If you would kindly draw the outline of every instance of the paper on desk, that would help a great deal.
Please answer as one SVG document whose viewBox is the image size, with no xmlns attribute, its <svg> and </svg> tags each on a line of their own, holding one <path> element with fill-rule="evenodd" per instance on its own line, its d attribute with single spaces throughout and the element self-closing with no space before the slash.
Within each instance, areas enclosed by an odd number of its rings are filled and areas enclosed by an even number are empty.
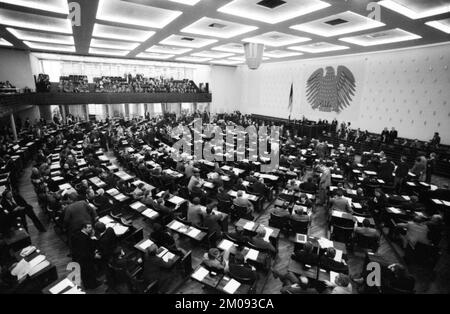
<svg viewBox="0 0 450 314">
<path fill-rule="evenodd" d="M 182 227 L 184 226 L 181 222 L 174 220 L 171 225 L 171 227 L 173 230 L 177 230 Z"/>
<path fill-rule="evenodd" d="M 270 242 L 269 241 L 271 235 L 274 231 L 273 229 L 266 227 L 264 227 L 265 231 L 266 231 L 264 239 L 266 242 Z"/>
<path fill-rule="evenodd" d="M 168 262 L 175 257 L 175 254 L 171 253 L 172 252 L 167 252 L 164 256 L 163 254 L 162 260 L 166 262 Z"/>
<path fill-rule="evenodd" d="M 225 239 L 219 244 L 218 248 L 223 250 L 226 251 L 230 249 L 234 244 L 234 243 L 226 239 Z"/>
<path fill-rule="evenodd" d="M 193 228 L 186 234 L 189 236 L 193 238 L 194 238 L 200 234 L 202 232 L 199 229 Z"/>
<path fill-rule="evenodd" d="M 450 202 L 448 201 L 442 200 L 442 203 L 447 206 L 450 206 Z"/>
<path fill-rule="evenodd" d="M 85 292 L 81 290 L 77 287 L 76 286 L 67 291 L 62 294 L 73 294 L 71 295 L 78 294 L 86 294 Z"/>
<path fill-rule="evenodd" d="M 99 222 L 101 222 L 106 225 L 113 223 L 114 223 L 114 221 L 111 217 L 107 216 L 103 216 L 105 217 L 101 217 L 99 220 Z"/>
<path fill-rule="evenodd" d="M 32 268 L 44 261 L 46 259 L 44 255 L 39 255 L 37 256 L 27 263 L 29 263 L 30 268 Z"/>
<path fill-rule="evenodd" d="M 164 247 L 159 248 L 162 249 L 161 252 L 160 251 L 157 255 L 157 257 L 162 258 L 168 251 L 168 249 Z"/>
<path fill-rule="evenodd" d="M 117 224 L 112 227 L 117 236 L 120 236 L 124 234 L 128 231 L 129 228 L 125 226 L 118 224 Z"/>
<path fill-rule="evenodd" d="M 357 223 L 362 223 L 364 221 L 365 217 L 356 216 L 352 216 L 359 222 Z"/>
<path fill-rule="evenodd" d="M 129 206 L 133 209 L 137 210 L 142 207 L 145 206 L 145 205 L 140 202 L 136 202 L 132 204 Z"/>
<path fill-rule="evenodd" d="M 68 287 L 74 287 L 75 285 L 74 283 L 67 278 L 66 278 L 60 282 L 49 290 L 50 293 L 53 294 L 57 294 L 59 293 Z"/>
<path fill-rule="evenodd" d="M 15 268 L 11 271 L 11 275 L 16 276 L 17 276 L 17 279 L 20 280 L 27 275 L 31 268 L 28 262 L 23 259 L 14 267 Z"/>
<path fill-rule="evenodd" d="M 122 201 L 126 199 L 127 199 L 127 195 L 126 197 L 125 195 L 121 193 L 121 194 L 116 195 L 115 197 L 118 201 Z"/>
<path fill-rule="evenodd" d="M 28 273 L 29 276 L 32 276 L 40 271 L 50 265 L 50 262 L 44 259 L 44 260 L 32 268 Z"/>
<path fill-rule="evenodd" d="M 410 197 L 408 196 L 403 196 L 402 194 L 402 198 L 407 201 L 410 201 Z"/>
<path fill-rule="evenodd" d="M 148 239 L 137 246 L 139 247 L 139 248 L 145 251 L 148 248 L 155 243 L 152 243 L 154 242 Z"/>
<path fill-rule="evenodd" d="M 170 202 L 174 204 L 178 205 L 185 201 L 183 198 L 177 196 L 173 196 L 173 197 L 169 199 L 169 203 Z"/>
<path fill-rule="evenodd" d="M 248 253 L 246 255 L 245 259 L 247 259 L 251 260 L 256 261 L 259 253 L 258 251 L 253 249 L 249 249 Z"/>
<path fill-rule="evenodd" d="M 241 284 L 237 281 L 235 279 L 231 279 L 224 287 L 223 290 L 228 293 L 230 294 L 234 294 L 240 286 Z"/>
<path fill-rule="evenodd" d="M 363 207 L 358 203 L 353 203 L 353 207 L 357 209 L 361 209 Z"/>
<path fill-rule="evenodd" d="M 255 223 L 251 221 L 248 222 L 247 221 L 243 227 L 244 229 L 249 230 L 253 230 L 253 229 L 255 225 Z"/>
<path fill-rule="evenodd" d="M 333 241 L 331 241 L 328 239 L 324 238 L 320 238 L 318 241 L 319 244 L 321 248 L 326 248 L 333 247 Z"/>
<path fill-rule="evenodd" d="M 335 250 L 336 252 L 336 254 L 334 258 L 335 261 L 340 262 L 342 261 L 343 251 L 341 250 Z"/>
<path fill-rule="evenodd" d="M 339 274 L 335 272 L 331 271 L 330 272 L 330 282 L 334 284 L 336 279 L 337 278 Z"/>
<path fill-rule="evenodd" d="M 154 217 L 158 216 L 158 213 L 151 209 L 147 209 L 141 213 L 144 216 L 151 219 L 156 218 Z"/>
<path fill-rule="evenodd" d="M 202 281 L 209 273 L 209 271 L 203 267 L 201 267 L 198 269 L 192 274 L 192 278 L 197 279 L 195 280 Z"/>
<path fill-rule="evenodd" d="M 400 214 L 402 211 L 400 209 L 393 207 L 389 207 L 389 210 L 394 213 L 396 214 Z"/>
</svg>

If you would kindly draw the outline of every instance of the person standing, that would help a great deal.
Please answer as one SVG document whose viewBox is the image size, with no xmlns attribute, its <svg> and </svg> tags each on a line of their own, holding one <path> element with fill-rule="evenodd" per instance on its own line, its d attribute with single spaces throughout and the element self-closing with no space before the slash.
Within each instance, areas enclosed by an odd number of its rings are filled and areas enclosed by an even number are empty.
<svg viewBox="0 0 450 314">
<path fill-rule="evenodd" d="M 431 178 L 434 172 L 435 172 L 436 164 L 436 155 L 435 153 L 431 153 L 426 165 L 426 180 L 424 180 L 428 183 L 431 183 Z"/>
<path fill-rule="evenodd" d="M 409 167 L 408 165 L 406 156 L 401 156 L 400 161 L 400 162 L 395 170 L 394 185 L 394 190 L 398 193 L 400 193 L 405 179 L 407 176 L 409 171 Z"/>
</svg>

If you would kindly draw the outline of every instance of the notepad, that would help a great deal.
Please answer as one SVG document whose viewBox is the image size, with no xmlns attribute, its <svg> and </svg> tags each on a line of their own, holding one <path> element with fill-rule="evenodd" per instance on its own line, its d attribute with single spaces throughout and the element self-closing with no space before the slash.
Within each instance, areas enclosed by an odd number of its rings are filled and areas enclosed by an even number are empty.
<svg viewBox="0 0 450 314">
<path fill-rule="evenodd" d="M 357 203 L 353 203 L 353 207 L 357 209 L 361 209 L 362 208 L 361 204 Z"/>
<path fill-rule="evenodd" d="M 174 230 L 178 230 L 180 228 L 184 226 L 184 224 L 183 224 L 178 221 L 174 220 L 171 225 L 170 227 Z"/>
<path fill-rule="evenodd" d="M 128 197 L 123 194 L 119 194 L 115 196 L 115 200 L 116 199 L 120 202 L 121 202 L 127 199 Z"/>
<path fill-rule="evenodd" d="M 259 253 L 258 251 L 253 249 L 249 249 L 248 253 L 246 255 L 245 259 L 247 259 L 251 260 L 256 261 Z"/>
<path fill-rule="evenodd" d="M 331 241 L 325 238 L 320 238 L 318 241 L 319 244 L 321 248 L 326 248 L 333 247 L 333 241 Z"/>
<path fill-rule="evenodd" d="M 199 229 L 193 228 L 186 234 L 189 236 L 193 238 L 197 237 L 201 232 Z"/>
<path fill-rule="evenodd" d="M 57 294 L 69 287 L 74 287 L 75 285 L 74 283 L 67 278 L 66 278 L 60 282 L 49 290 L 50 293 L 53 294 Z"/>
<path fill-rule="evenodd" d="M 405 200 L 410 201 L 410 197 L 408 196 L 403 196 L 401 197 Z"/>
<path fill-rule="evenodd" d="M 341 262 L 342 261 L 343 251 L 339 250 L 335 250 L 336 252 L 336 254 L 334 260 L 338 262 Z"/>
<path fill-rule="evenodd" d="M 407 182 L 407 185 L 412 186 L 416 186 L 416 184 L 412 182 Z"/>
<path fill-rule="evenodd" d="M 117 189 L 113 188 L 105 192 L 108 194 L 112 196 L 114 196 L 120 193 Z"/>
<path fill-rule="evenodd" d="M 243 227 L 243 228 L 247 230 L 251 230 L 251 232 L 254 228 L 255 227 L 255 223 L 250 221 L 248 223 L 247 221 Z"/>
<path fill-rule="evenodd" d="M 442 200 L 442 203 L 447 206 L 450 206 L 450 202 L 448 201 Z"/>
<path fill-rule="evenodd" d="M 117 224 L 112 227 L 114 231 L 117 236 L 120 236 L 126 233 L 129 229 L 128 227 L 118 224 Z"/>
<path fill-rule="evenodd" d="M 225 251 L 229 250 L 232 246 L 233 248 L 234 243 L 226 239 L 225 239 L 219 244 L 218 248 Z"/>
<path fill-rule="evenodd" d="M 240 286 L 241 284 L 237 281 L 235 279 L 231 279 L 224 287 L 223 290 L 228 293 L 230 294 L 234 294 Z"/>
<path fill-rule="evenodd" d="M 169 203 L 170 202 L 174 204 L 178 205 L 184 202 L 186 200 L 182 198 L 177 196 L 173 196 L 173 197 L 169 199 Z"/>
<path fill-rule="evenodd" d="M 192 278 L 197 279 L 195 280 L 202 281 L 209 273 L 209 271 L 203 267 L 200 267 L 192 274 Z"/>
<path fill-rule="evenodd" d="M 141 207 L 145 207 L 145 205 L 140 202 L 136 202 L 132 204 L 131 203 L 130 207 L 135 210 L 137 210 L 141 208 Z"/>
<path fill-rule="evenodd" d="M 113 223 L 114 223 L 114 221 L 111 217 L 107 216 L 105 216 L 101 218 L 100 217 L 99 222 L 101 222 L 106 225 Z"/>
</svg>

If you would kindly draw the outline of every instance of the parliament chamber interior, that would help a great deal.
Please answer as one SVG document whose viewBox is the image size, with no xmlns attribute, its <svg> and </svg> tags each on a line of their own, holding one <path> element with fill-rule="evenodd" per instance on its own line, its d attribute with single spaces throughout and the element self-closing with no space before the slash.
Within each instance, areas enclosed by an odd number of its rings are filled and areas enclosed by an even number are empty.
<svg viewBox="0 0 450 314">
<path fill-rule="evenodd" d="M 172 295 L 379 294 L 446 294 L 450 293 L 450 0 L 157 0 L 0 0 L 0 294 L 168 294 Z"/>
</svg>

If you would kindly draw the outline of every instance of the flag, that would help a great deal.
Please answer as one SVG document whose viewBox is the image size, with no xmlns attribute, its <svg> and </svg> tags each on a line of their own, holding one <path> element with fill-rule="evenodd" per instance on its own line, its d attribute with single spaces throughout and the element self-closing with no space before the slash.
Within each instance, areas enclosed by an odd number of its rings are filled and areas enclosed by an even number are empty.
<svg viewBox="0 0 450 314">
<path fill-rule="evenodd" d="M 289 119 L 290 121 L 290 117 L 292 113 L 293 105 L 293 81 L 291 84 L 289 99 L 288 110 L 289 108 Z"/>
</svg>

